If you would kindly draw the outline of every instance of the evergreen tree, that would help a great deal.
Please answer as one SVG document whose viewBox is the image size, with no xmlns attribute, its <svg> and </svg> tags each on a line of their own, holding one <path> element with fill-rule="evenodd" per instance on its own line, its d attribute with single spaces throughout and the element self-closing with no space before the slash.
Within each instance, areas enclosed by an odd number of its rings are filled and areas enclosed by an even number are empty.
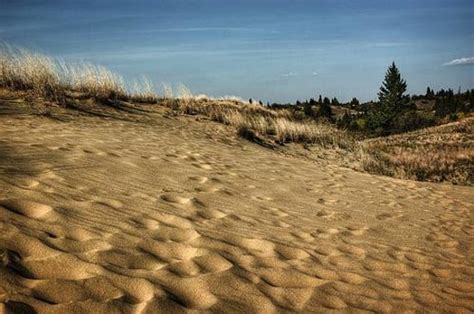
<svg viewBox="0 0 474 314">
<path fill-rule="evenodd" d="M 379 107 L 371 113 L 369 117 L 369 127 L 373 129 L 378 129 L 384 133 L 389 133 L 393 125 L 394 119 L 402 112 L 407 101 L 407 97 L 403 94 L 406 92 L 407 86 L 406 81 L 402 78 L 400 73 L 394 62 L 393 62 L 386 72 L 384 80 L 378 94 L 379 98 Z"/>
<path fill-rule="evenodd" d="M 325 97 L 323 101 L 320 105 L 319 112 L 318 111 L 319 116 L 323 117 L 324 118 L 331 119 L 332 115 L 332 111 L 329 98 Z"/>
<path fill-rule="evenodd" d="M 406 92 L 407 86 L 406 81 L 402 78 L 400 73 L 394 62 L 393 62 L 386 72 L 385 79 L 382 85 L 378 94 L 381 105 L 393 110 L 398 111 L 402 109 L 404 98 L 404 93 Z"/>
<path fill-rule="evenodd" d="M 425 96 L 428 98 L 433 98 L 435 95 L 434 91 L 431 89 L 429 88 L 431 87 L 427 87 L 426 94 Z"/>
<path fill-rule="evenodd" d="M 313 107 L 316 103 L 314 99 L 312 98 L 311 97 L 310 101 L 305 103 L 304 108 L 304 112 L 307 117 L 313 117 Z"/>
<path fill-rule="evenodd" d="M 350 107 L 352 108 L 356 108 L 355 107 L 359 106 L 359 100 L 355 97 L 353 98 L 352 99 L 350 103 Z"/>
</svg>

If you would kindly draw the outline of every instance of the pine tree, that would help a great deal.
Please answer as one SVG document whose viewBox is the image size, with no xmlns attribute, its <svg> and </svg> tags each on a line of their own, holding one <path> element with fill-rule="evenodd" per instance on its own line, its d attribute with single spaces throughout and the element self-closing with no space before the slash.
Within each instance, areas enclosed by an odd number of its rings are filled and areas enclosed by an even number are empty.
<svg viewBox="0 0 474 314">
<path fill-rule="evenodd" d="M 434 96 L 434 91 L 429 87 L 427 87 L 427 90 L 425 96 L 429 98 L 435 97 Z"/>
<path fill-rule="evenodd" d="M 350 103 L 350 107 L 352 108 L 356 108 L 355 107 L 359 106 L 359 100 L 355 97 L 353 98 L 352 99 Z"/>
<path fill-rule="evenodd" d="M 332 115 L 332 111 L 329 98 L 325 97 L 323 101 L 320 105 L 319 112 L 319 116 L 327 119 L 331 119 Z"/>
<path fill-rule="evenodd" d="M 386 72 L 385 79 L 382 85 L 378 94 L 381 105 L 387 107 L 387 109 L 398 111 L 402 109 L 404 97 L 407 87 L 406 81 L 402 78 L 400 73 L 394 62 L 393 62 Z"/>
<path fill-rule="evenodd" d="M 406 81 L 402 78 L 400 73 L 394 62 L 393 62 L 386 72 L 384 80 L 378 94 L 380 103 L 377 109 L 370 114 L 368 123 L 370 128 L 377 130 L 383 133 L 389 133 L 393 125 L 395 118 L 403 111 L 404 107 L 407 102 L 407 97 L 403 94 L 406 92 L 407 86 Z"/>
</svg>

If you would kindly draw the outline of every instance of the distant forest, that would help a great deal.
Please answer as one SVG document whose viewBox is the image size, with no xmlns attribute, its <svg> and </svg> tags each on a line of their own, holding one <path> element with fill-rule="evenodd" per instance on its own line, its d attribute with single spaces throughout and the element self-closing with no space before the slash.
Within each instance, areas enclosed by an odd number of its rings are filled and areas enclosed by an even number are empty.
<svg viewBox="0 0 474 314">
<path fill-rule="evenodd" d="M 266 105 L 276 110 L 284 108 L 294 111 L 295 115 L 305 119 L 325 120 L 338 126 L 338 127 L 370 136 L 376 136 L 400 133 L 437 125 L 461 119 L 466 115 L 472 112 L 474 107 L 474 89 L 463 91 L 459 89 L 456 93 L 451 89 L 443 89 L 436 91 L 427 86 L 425 95 L 409 95 L 405 94 L 407 87 L 406 81 L 402 78 L 397 66 L 393 63 L 388 69 L 378 95 L 378 101 L 372 101 L 361 104 L 357 98 L 353 98 L 350 102 L 342 103 L 335 97 L 331 98 L 320 95 L 317 99 L 312 98 L 304 101 L 297 101 L 293 104 L 281 104 L 275 103 Z"/>
</svg>

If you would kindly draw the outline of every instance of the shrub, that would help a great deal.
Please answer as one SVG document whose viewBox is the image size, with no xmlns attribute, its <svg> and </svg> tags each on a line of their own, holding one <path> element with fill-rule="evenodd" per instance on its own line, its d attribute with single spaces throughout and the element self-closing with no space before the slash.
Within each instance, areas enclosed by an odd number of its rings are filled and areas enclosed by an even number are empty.
<svg viewBox="0 0 474 314">
<path fill-rule="evenodd" d="M 407 111 L 397 117 L 394 122 L 393 132 L 397 132 L 397 133 L 410 131 L 422 128 L 433 126 L 436 124 L 436 119 L 433 113 L 429 112 L 417 111 Z"/>
</svg>

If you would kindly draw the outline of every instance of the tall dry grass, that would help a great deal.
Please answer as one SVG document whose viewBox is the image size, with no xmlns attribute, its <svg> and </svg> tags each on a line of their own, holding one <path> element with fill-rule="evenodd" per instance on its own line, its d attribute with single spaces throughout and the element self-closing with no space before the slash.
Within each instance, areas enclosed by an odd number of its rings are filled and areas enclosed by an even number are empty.
<svg viewBox="0 0 474 314">
<path fill-rule="evenodd" d="M 199 114 L 209 117 L 211 120 L 235 127 L 238 133 L 242 136 L 252 140 L 259 139 L 266 139 L 273 140 L 278 143 L 287 143 L 291 142 L 315 144 L 326 147 L 335 147 L 347 149 L 355 149 L 357 143 L 349 134 L 326 123 L 309 120 L 301 120 L 300 117 L 295 117 L 293 113 L 287 110 L 283 110 L 275 111 L 260 105 L 247 103 L 240 100 L 231 98 L 223 99 L 214 99 L 203 97 L 191 97 L 187 96 L 174 99 L 166 104 L 171 108 L 181 113 L 195 115 Z"/>
<path fill-rule="evenodd" d="M 68 64 L 64 62 L 60 62 L 58 72 L 61 78 L 61 82 L 62 86 L 73 90 L 82 92 L 95 97 L 107 97 L 114 94 L 120 96 L 128 95 L 128 92 L 122 77 L 102 66 L 99 66 L 88 63 Z"/>
<path fill-rule="evenodd" d="M 67 91 L 75 91 L 84 93 L 94 97 L 108 98 L 111 97 L 156 99 L 158 97 L 153 91 L 152 83 L 148 80 L 143 80 L 139 82 L 135 82 L 133 86 L 129 87 L 121 76 L 111 71 L 104 67 L 88 63 L 81 63 L 73 64 L 58 60 L 42 54 L 30 52 L 26 50 L 11 47 L 3 44 L 0 48 L 0 86 L 22 90 L 30 90 L 39 95 L 53 98 Z"/>
<path fill-rule="evenodd" d="M 44 55 L 31 53 L 24 50 L 17 49 L 13 49 L 7 46 L 2 48 L 0 52 L 0 85 L 9 88 L 25 90 L 32 90 L 42 95 L 50 95 L 60 88 L 61 82 L 61 76 L 56 62 L 51 58 Z"/>
</svg>

